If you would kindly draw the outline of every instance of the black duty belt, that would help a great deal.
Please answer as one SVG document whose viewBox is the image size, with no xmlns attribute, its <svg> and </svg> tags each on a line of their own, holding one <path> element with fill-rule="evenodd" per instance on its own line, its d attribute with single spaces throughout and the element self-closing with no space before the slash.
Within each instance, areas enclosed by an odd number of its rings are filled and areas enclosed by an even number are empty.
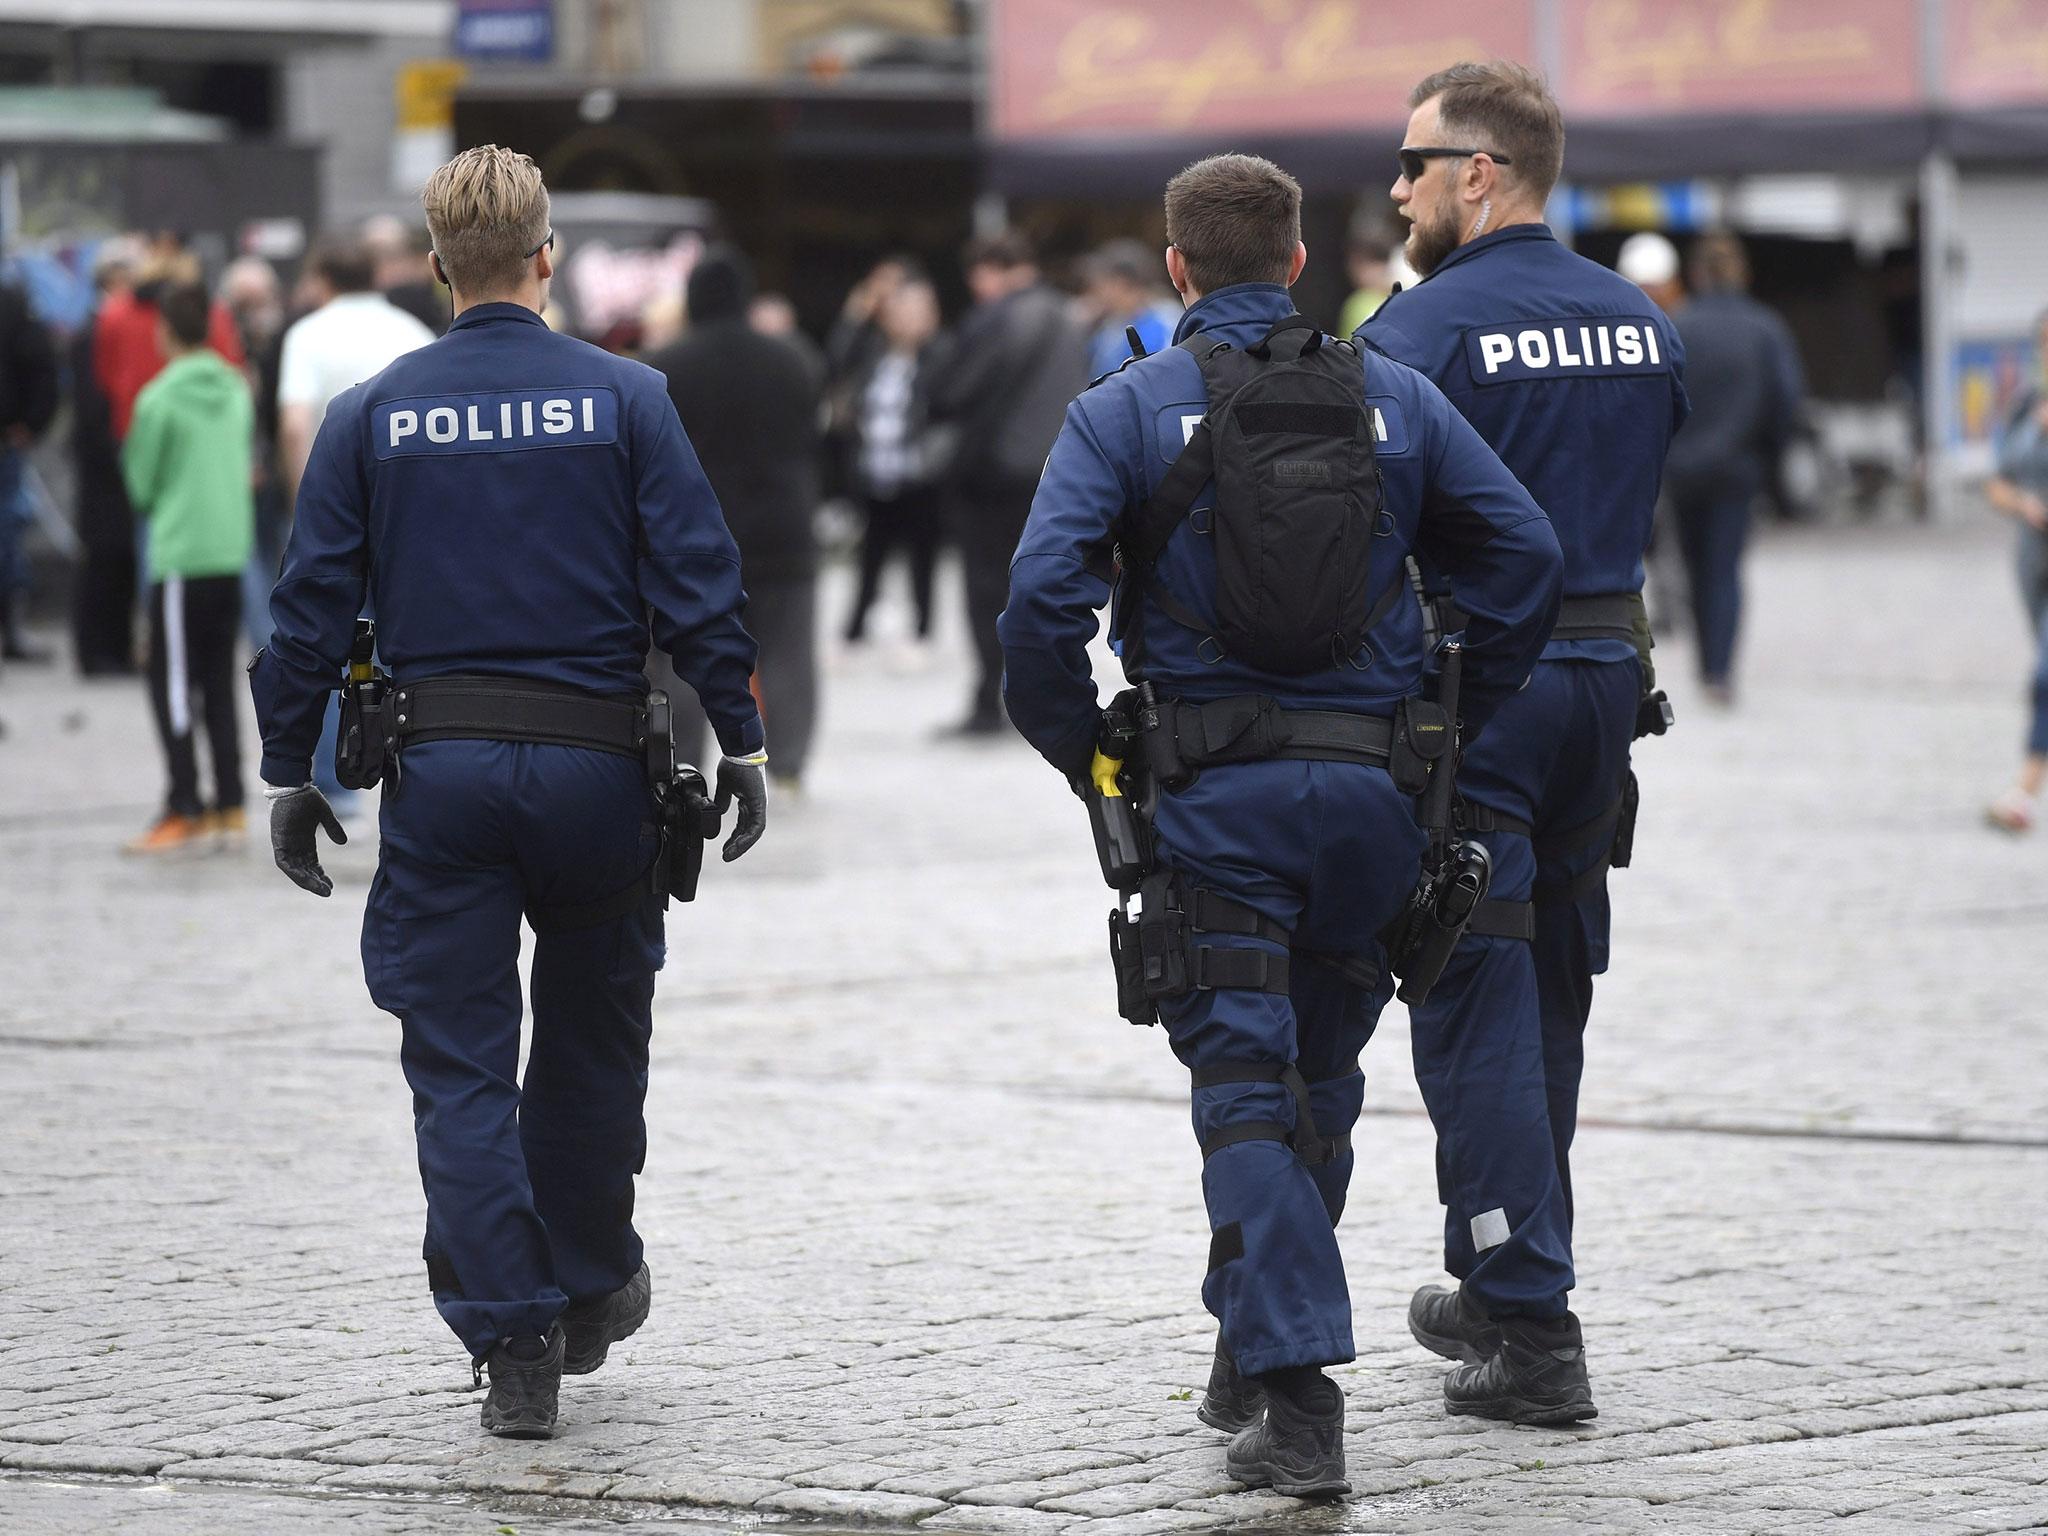
<svg viewBox="0 0 2048 1536">
<path fill-rule="evenodd" d="M 449 676 L 394 686 L 384 706 L 389 729 L 402 746 L 431 741 L 480 739 L 574 746 L 640 758 L 646 746 L 647 712 L 644 703 L 600 696 L 566 685 L 521 679 Z"/>
<path fill-rule="evenodd" d="M 1564 598 L 1557 621 L 1549 637 L 1552 641 L 1571 640 L 1616 639 L 1633 644 L 1637 641 L 1639 620 L 1645 611 L 1640 592 Z"/>
<path fill-rule="evenodd" d="M 1161 712 L 1170 725 L 1178 758 L 1189 770 L 1217 764 L 1280 759 L 1356 762 L 1384 768 L 1388 765 L 1393 735 L 1392 721 L 1383 717 L 1337 711 L 1284 709 L 1263 696 L 1244 695 L 1203 703 L 1172 701 Z"/>
</svg>

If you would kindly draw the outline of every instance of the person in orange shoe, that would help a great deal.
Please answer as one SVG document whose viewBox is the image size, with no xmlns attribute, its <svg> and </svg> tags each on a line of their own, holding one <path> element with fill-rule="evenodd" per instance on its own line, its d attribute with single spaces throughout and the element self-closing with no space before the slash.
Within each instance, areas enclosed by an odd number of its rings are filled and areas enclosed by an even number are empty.
<svg viewBox="0 0 2048 1536">
<path fill-rule="evenodd" d="M 161 299 L 162 342 L 170 362 L 140 393 L 123 451 L 123 471 L 131 503 L 149 525 L 150 625 L 149 673 L 152 701 L 170 777 L 164 813 L 153 826 L 127 846 L 131 854 L 165 853 L 244 825 L 234 652 L 241 621 L 240 575 L 253 547 L 252 438 L 253 402 L 242 373 L 207 347 L 210 304 L 203 286 L 188 284 L 171 288 Z M 201 801 L 194 723 L 204 721 L 216 794 L 211 811 Z"/>
</svg>

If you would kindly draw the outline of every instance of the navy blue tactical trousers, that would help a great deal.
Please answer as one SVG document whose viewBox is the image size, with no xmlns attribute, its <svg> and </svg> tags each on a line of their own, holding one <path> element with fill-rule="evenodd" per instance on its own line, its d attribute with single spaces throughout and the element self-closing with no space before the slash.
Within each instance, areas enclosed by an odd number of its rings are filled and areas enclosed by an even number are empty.
<svg viewBox="0 0 2048 1536">
<path fill-rule="evenodd" d="M 1347 958 L 1385 971 L 1379 932 L 1397 913 L 1416 882 L 1422 839 L 1408 806 L 1383 771 L 1357 764 L 1271 761 L 1208 768 L 1182 792 L 1162 796 L 1155 823 L 1161 860 L 1192 882 L 1252 908 L 1292 933 L 1289 992 L 1282 994 L 1242 988 L 1198 990 L 1160 1004 L 1173 1050 L 1190 1070 L 1246 1063 L 1299 1067 L 1319 1136 L 1349 1134 L 1360 1110 L 1364 1085 L 1357 1060 L 1392 989 L 1388 979 L 1368 988 L 1316 956 Z M 1241 1372 L 1344 1362 L 1354 1357 L 1349 1298 L 1336 1234 L 1354 1161 L 1351 1152 L 1312 1169 L 1285 1142 L 1258 1138 L 1219 1148 L 1204 1163 L 1203 1186 L 1212 1232 L 1211 1262 L 1202 1293 Z M 1261 1121 L 1296 1126 L 1296 1103 L 1288 1088 L 1273 1082 L 1230 1082 L 1193 1089 L 1192 1122 L 1198 1144 L 1235 1125 Z M 1204 933 L 1198 944 L 1281 951 L 1277 941 Z"/>
<path fill-rule="evenodd" d="M 651 898 L 627 915 L 590 927 L 536 933 L 531 963 L 532 1041 L 523 1084 L 519 1072 L 522 1001 L 518 966 L 522 914 L 599 900 L 623 889 L 649 869 L 658 844 L 643 764 L 618 754 L 550 745 L 448 740 L 406 747 L 400 783 L 383 794 L 381 860 L 364 919 L 363 958 L 372 999 L 402 1022 L 401 1062 L 413 1092 L 418 1158 L 427 1201 L 426 1260 L 437 1310 L 475 1357 L 505 1337 L 544 1334 L 567 1302 L 597 1297 L 625 1285 L 640 1264 L 643 1246 L 632 1225 L 633 1181 L 645 1158 L 644 1106 L 654 977 L 664 957 L 661 909 Z"/>
<path fill-rule="evenodd" d="M 1607 969 L 1609 909 L 1604 883 L 1572 900 L 1543 900 L 1538 885 L 1560 885 L 1601 861 L 1612 839 L 1537 852 L 1528 836 L 1493 831 L 1479 837 L 1493 858 L 1493 897 L 1535 903 L 1535 940 L 1470 936 L 1459 946 L 1424 1006 L 1411 1010 L 1411 1036 L 1418 1083 L 1436 1129 L 1440 1197 L 1446 1207 L 1445 1267 L 1491 1315 L 1560 1316 L 1574 1282 L 1571 1252 L 1572 1206 L 1569 1163 L 1594 975 Z M 1640 666 L 1633 661 L 1540 661 L 1527 687 L 1504 703 L 1460 764 L 1459 789 L 1466 799 L 1531 824 L 1539 843 L 1599 819 L 1622 792 L 1640 692 Z"/>
</svg>

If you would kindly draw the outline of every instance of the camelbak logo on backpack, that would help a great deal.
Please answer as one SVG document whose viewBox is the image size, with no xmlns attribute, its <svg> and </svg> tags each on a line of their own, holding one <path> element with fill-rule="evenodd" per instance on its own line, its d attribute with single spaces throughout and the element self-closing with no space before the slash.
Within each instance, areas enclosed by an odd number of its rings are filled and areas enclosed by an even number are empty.
<svg viewBox="0 0 2048 1536">
<path fill-rule="evenodd" d="M 1242 351 L 1198 333 L 1179 343 L 1201 366 L 1209 409 L 1147 502 L 1120 532 L 1119 546 L 1128 583 L 1118 634 L 1129 637 L 1155 561 L 1207 483 L 1215 482 L 1215 508 L 1199 530 L 1214 540 L 1217 579 L 1214 634 L 1206 634 L 1201 652 L 1212 661 L 1227 655 L 1262 671 L 1295 676 L 1351 662 L 1362 666 L 1361 647 L 1375 619 L 1369 588 L 1372 543 L 1383 498 L 1374 444 L 1384 430 L 1367 404 L 1361 355 L 1347 342 L 1334 342 L 1298 314 L 1278 323 L 1260 342 Z M 1160 591 L 1149 594 L 1162 612 L 1177 623 L 1204 630 L 1187 609 Z M 1127 638 L 1124 654 L 1127 668 L 1142 664 Z"/>
</svg>

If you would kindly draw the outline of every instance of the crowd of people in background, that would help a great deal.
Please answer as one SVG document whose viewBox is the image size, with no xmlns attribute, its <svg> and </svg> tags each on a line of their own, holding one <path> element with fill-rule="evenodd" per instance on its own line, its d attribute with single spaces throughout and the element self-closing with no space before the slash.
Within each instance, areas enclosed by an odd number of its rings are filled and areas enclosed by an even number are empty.
<svg viewBox="0 0 2048 1536">
<path fill-rule="evenodd" d="M 1021 232 L 977 237 L 961 255 L 971 303 L 949 328 L 932 274 L 911 254 L 885 255 L 851 288 L 821 347 L 806 337 L 787 298 L 759 291 L 741 252 L 714 247 L 644 316 L 642 359 L 660 371 L 741 549 L 779 788 L 800 789 L 819 722 L 821 652 L 852 661 L 871 648 L 872 621 L 892 562 L 907 565 L 907 631 L 887 642 L 898 670 L 924 670 L 940 627 L 937 575 L 943 548 L 958 551 L 975 679 L 949 734 L 970 739 L 1005 735 L 995 623 L 1041 464 L 1071 399 L 1092 379 L 1171 343 L 1181 310 L 1156 251 L 1132 238 L 1107 241 L 1051 283 Z M 0 287 L 0 658 L 49 662 L 21 625 L 26 455 L 67 403 L 75 560 L 69 626 L 76 668 L 87 677 L 139 676 L 149 686 L 168 777 L 162 814 L 128 847 L 145 854 L 243 835 L 234 705 L 237 636 L 253 650 L 268 638 L 267 603 L 290 529 L 292 498 L 328 405 L 344 390 L 447 330 L 448 294 L 432 277 L 425 228 L 385 215 L 309 250 L 288 291 L 277 264 L 250 254 L 227 263 L 209 291 L 198 258 L 170 233 L 114 237 L 97 249 L 93 317 L 61 347 L 13 287 Z M 1716 234 L 1694 241 L 1687 263 L 1663 235 L 1636 235 L 1623 246 L 1620 269 L 1669 311 L 1687 347 L 1692 419 L 1669 455 L 1660 536 L 1677 547 L 1705 694 L 1733 703 L 1743 557 L 1753 502 L 1771 479 L 1804 396 L 1797 351 L 1781 319 L 1750 296 L 1742 243 Z M 1988 495 L 2022 526 L 2021 584 L 2040 650 L 2033 723 L 2019 777 L 1988 809 L 1993 825 L 2024 832 L 2048 772 L 2048 449 L 2048 412 L 2035 389 L 2014 406 Z M 1348 234 L 1341 333 L 1349 334 L 1412 275 L 1378 221 L 1363 216 Z M 820 645 L 820 506 L 853 513 L 853 593 L 842 622 Z M 686 687 L 652 660 L 653 680 L 677 699 L 681 750 L 708 750 L 708 733 Z M 316 770 L 324 792 L 346 815 L 355 796 L 332 781 L 332 717 Z M 194 745 L 204 734 L 212 761 L 211 796 L 203 795 Z"/>
</svg>

